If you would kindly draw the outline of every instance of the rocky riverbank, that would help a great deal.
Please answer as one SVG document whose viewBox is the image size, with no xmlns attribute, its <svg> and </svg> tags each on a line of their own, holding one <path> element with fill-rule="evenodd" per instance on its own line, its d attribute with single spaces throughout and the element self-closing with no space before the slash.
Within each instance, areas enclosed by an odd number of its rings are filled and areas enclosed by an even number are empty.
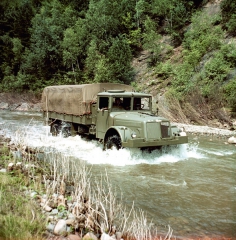
<svg viewBox="0 0 236 240">
<path fill-rule="evenodd" d="M 40 112 L 41 110 L 41 104 L 39 103 L 31 104 L 33 103 L 26 102 L 10 104 L 6 102 L 0 102 L 0 110 L 4 110 L 17 111 L 29 111 Z"/>
<path fill-rule="evenodd" d="M 213 137 L 223 138 L 236 137 L 236 130 L 234 130 L 234 128 L 236 129 L 236 120 L 233 124 L 234 127 L 232 130 L 219 128 L 215 128 L 207 126 L 201 126 L 186 124 L 179 123 L 175 123 L 179 128 L 183 128 L 188 134 L 204 136 Z"/>
<path fill-rule="evenodd" d="M 35 216 L 41 213 L 44 217 L 42 223 L 45 227 L 45 231 L 41 239 L 54 240 L 110 240 L 137 239 L 147 239 L 150 234 L 155 232 L 152 239 L 159 239 L 163 234 L 159 232 L 157 237 L 153 224 L 146 223 L 146 219 L 142 211 L 137 212 L 133 207 L 128 213 L 122 203 L 116 201 L 116 197 L 107 178 L 102 179 L 93 186 L 91 184 L 89 172 L 83 162 L 75 164 L 73 159 L 59 154 L 51 154 L 46 160 L 38 159 L 38 152 L 34 149 L 28 149 L 23 146 L 16 146 L 10 143 L 10 139 L 5 139 L 4 136 L 0 136 L 0 176 L 7 176 L 21 179 L 18 194 L 29 202 L 33 201 L 36 208 L 30 208 L 32 215 L 32 220 L 28 224 L 33 223 Z M 172 232 L 170 229 L 165 236 L 171 238 Z M 71 172 L 72 166 L 74 171 Z M 6 145 L 9 150 L 6 150 Z M 3 154 L 3 147 L 5 149 Z"/>
<path fill-rule="evenodd" d="M 21 111 L 41 111 L 41 96 L 39 93 L 38 95 L 31 93 L 0 93 L 0 110 Z"/>
</svg>

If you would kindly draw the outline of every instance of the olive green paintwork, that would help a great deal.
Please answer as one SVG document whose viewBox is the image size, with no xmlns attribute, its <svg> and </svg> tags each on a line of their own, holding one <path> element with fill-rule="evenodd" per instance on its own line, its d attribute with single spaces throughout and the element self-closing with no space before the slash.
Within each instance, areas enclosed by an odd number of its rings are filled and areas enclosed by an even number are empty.
<svg viewBox="0 0 236 240">
<path fill-rule="evenodd" d="M 157 147 L 161 146 L 183 144 L 188 142 L 188 138 L 185 133 L 175 126 L 171 125 L 168 119 L 161 117 L 159 117 L 152 113 L 152 96 L 149 94 L 133 92 L 125 92 L 121 90 L 109 90 L 111 91 L 102 92 L 97 94 L 97 103 L 91 103 L 90 111 L 91 113 L 87 115 L 79 116 L 50 112 L 46 113 L 51 121 L 60 120 L 71 124 L 76 132 L 78 127 L 78 126 L 85 125 L 89 131 L 84 133 L 95 135 L 96 139 L 101 139 L 105 143 L 109 136 L 116 135 L 120 137 L 122 147 L 137 148 L 144 148 Z M 117 100 L 121 101 L 121 106 L 115 106 Z"/>
</svg>

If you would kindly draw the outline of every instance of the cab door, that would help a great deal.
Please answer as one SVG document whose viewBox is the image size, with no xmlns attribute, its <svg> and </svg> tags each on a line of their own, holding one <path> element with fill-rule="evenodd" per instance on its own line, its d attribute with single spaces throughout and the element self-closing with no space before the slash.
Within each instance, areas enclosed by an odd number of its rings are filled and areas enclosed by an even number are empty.
<svg viewBox="0 0 236 240">
<path fill-rule="evenodd" d="M 109 98 L 107 97 L 98 97 L 98 106 L 97 113 L 96 130 L 96 137 L 102 139 L 103 139 L 108 128 L 109 122 L 109 111 L 110 113 L 109 106 Z"/>
</svg>

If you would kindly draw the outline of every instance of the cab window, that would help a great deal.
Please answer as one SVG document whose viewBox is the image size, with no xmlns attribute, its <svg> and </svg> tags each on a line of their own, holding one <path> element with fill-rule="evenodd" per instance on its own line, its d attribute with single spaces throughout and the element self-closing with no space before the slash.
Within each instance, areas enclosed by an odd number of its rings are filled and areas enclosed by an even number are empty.
<svg viewBox="0 0 236 240">
<path fill-rule="evenodd" d="M 108 108 L 109 104 L 109 98 L 107 97 L 100 97 L 99 100 L 99 109 L 103 109 Z"/>
</svg>

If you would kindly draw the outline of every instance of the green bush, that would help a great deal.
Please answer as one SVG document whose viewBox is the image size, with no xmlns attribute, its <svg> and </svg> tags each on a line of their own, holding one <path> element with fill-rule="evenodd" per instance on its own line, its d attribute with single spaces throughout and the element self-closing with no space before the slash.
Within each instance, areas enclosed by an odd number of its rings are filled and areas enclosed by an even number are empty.
<svg viewBox="0 0 236 240">
<path fill-rule="evenodd" d="M 200 61 L 203 56 L 208 52 L 213 51 L 220 48 L 222 39 L 223 39 L 223 32 L 219 26 L 214 26 L 212 20 L 212 18 L 204 13 L 200 12 L 193 15 L 192 20 L 191 28 L 186 32 L 184 39 L 183 45 L 185 49 L 184 56 L 187 61 L 188 56 L 195 52 L 194 56 L 195 54 L 196 59 L 194 63 L 196 62 L 196 60 Z M 192 58 L 189 59 L 192 60 Z M 190 63 L 191 65 L 191 60 Z"/>
<path fill-rule="evenodd" d="M 167 79 L 169 77 L 173 75 L 173 65 L 168 61 L 164 63 L 160 63 L 158 66 L 157 65 L 156 72 L 160 78 L 161 77 L 163 79 Z"/>
<path fill-rule="evenodd" d="M 172 86 L 178 94 L 179 98 L 180 97 L 183 95 L 184 95 L 192 89 L 193 83 L 191 80 L 194 73 L 194 69 L 193 68 L 188 62 L 184 62 L 184 63 L 177 66 L 173 69 L 173 73 L 174 77 L 172 81 Z"/>
<path fill-rule="evenodd" d="M 204 77 L 207 81 L 211 82 L 211 81 L 216 83 L 221 85 L 226 78 L 226 77 L 229 72 L 230 68 L 229 64 L 226 60 L 225 62 L 224 56 L 220 53 L 222 52 L 218 52 L 215 56 L 210 59 L 205 65 L 204 74 L 205 75 Z"/>
<path fill-rule="evenodd" d="M 236 4 L 235 0 L 223 0 L 221 3 L 221 7 L 222 21 L 224 28 L 228 30 L 230 34 L 234 35 L 235 37 L 236 33 Z"/>
<path fill-rule="evenodd" d="M 230 81 L 226 84 L 224 85 L 223 89 L 224 93 L 224 97 L 228 104 L 232 109 L 235 113 L 236 111 L 236 77 Z"/>
<path fill-rule="evenodd" d="M 213 96 L 216 89 L 220 88 L 226 79 L 229 72 L 235 61 L 236 54 L 233 46 L 223 44 L 223 32 L 219 26 L 215 26 L 215 20 L 209 16 L 202 12 L 200 12 L 193 15 L 191 27 L 188 30 L 185 35 L 183 46 L 184 46 L 183 55 L 183 62 L 174 68 L 174 77 L 172 81 L 172 86 L 176 91 L 178 93 L 184 95 L 196 87 L 200 88 L 202 96 L 208 97 Z"/>
</svg>

